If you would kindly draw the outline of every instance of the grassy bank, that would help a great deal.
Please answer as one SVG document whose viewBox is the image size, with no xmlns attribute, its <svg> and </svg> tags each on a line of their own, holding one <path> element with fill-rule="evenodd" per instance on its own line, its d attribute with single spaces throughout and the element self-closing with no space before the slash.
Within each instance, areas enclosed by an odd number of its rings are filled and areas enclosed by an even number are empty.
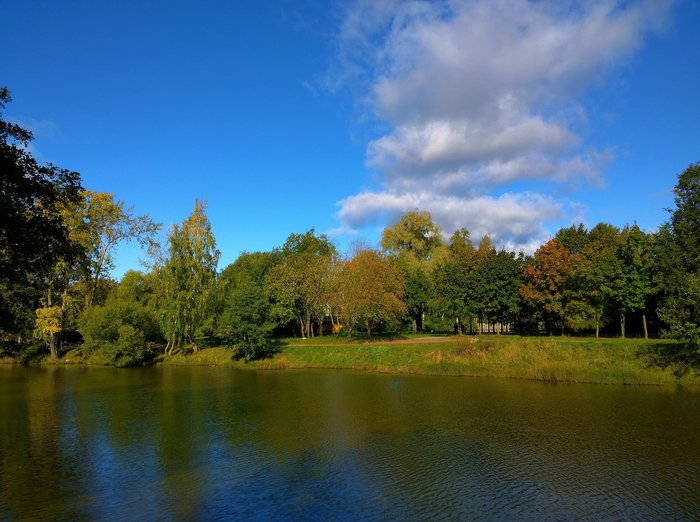
<svg viewBox="0 0 700 522">
<path fill-rule="evenodd" d="M 601 339 L 489 336 L 478 339 L 474 338 L 415 339 L 350 343 L 340 341 L 330 337 L 311 340 L 291 340 L 272 358 L 246 364 L 231 360 L 231 352 L 222 348 L 210 348 L 191 355 L 176 355 L 170 358 L 161 358 L 159 364 L 182 365 L 219 365 L 255 369 L 291 369 L 314 368 L 348 369 L 375 372 L 513 378 L 560 382 L 649 385 L 683 384 L 694 386 L 700 384 L 698 372 L 693 369 L 681 376 L 674 373 L 679 367 L 673 362 L 676 345 L 671 342 L 611 339 Z"/>
</svg>

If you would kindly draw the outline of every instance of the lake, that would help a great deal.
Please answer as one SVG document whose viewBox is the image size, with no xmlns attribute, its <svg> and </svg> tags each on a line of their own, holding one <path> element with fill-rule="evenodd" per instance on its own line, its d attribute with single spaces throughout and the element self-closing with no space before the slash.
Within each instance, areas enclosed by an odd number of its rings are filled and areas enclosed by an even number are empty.
<svg viewBox="0 0 700 522">
<path fill-rule="evenodd" d="M 555 384 L 489 379 L 367 374 L 337 371 L 253 371 L 200 367 L 161 367 L 137 369 L 0 367 L 0 519 L 276 519 L 331 520 L 614 519 L 696 520 L 700 515 L 700 392 L 672 388 Z"/>
</svg>

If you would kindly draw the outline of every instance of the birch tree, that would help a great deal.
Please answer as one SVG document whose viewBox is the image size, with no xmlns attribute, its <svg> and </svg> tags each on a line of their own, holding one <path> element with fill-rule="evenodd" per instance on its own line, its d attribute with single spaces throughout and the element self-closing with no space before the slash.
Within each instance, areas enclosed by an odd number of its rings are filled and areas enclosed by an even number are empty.
<svg viewBox="0 0 700 522">
<path fill-rule="evenodd" d="M 160 270 L 160 305 L 162 329 L 167 341 L 166 354 L 171 356 L 175 349 L 188 345 L 197 352 L 197 330 L 213 310 L 216 300 L 216 272 L 220 253 L 217 249 L 210 223 L 206 215 L 204 203 L 197 201 L 191 215 L 180 225 L 174 225 L 168 236 L 168 256 Z"/>
</svg>

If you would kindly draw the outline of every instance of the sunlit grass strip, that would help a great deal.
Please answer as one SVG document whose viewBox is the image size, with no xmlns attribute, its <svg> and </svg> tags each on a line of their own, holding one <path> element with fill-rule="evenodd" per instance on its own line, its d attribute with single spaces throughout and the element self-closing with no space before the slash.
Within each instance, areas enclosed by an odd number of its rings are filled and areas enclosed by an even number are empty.
<svg viewBox="0 0 700 522">
<path fill-rule="evenodd" d="M 527 338 L 491 336 L 479 339 L 450 337 L 443 342 L 424 344 L 381 343 L 343 344 L 331 341 L 327 345 L 292 343 L 272 359 L 251 363 L 248 367 L 264 369 L 309 368 L 331 368 L 393 373 L 410 373 L 434 375 L 455 375 L 514 378 L 558 382 L 652 385 L 661 385 L 681 383 L 691 385 L 700 384 L 697 372 L 692 372 L 677 380 L 672 370 L 650 366 L 644 354 L 655 346 L 659 341 L 627 340 L 591 340 L 576 338 Z"/>
<path fill-rule="evenodd" d="M 232 350 L 221 347 L 203 349 L 194 354 L 157 357 L 157 364 L 170 365 L 224 366 L 244 369 L 274 370 L 314 368 L 323 369 L 345 369 L 371 372 L 511 378 L 555 382 L 567 382 L 642 385 L 660 385 L 679 384 L 694 386 L 700 385 L 700 377 L 697 371 L 692 371 L 677 379 L 671 367 L 663 369 L 651 364 L 649 355 L 659 346 L 673 348 L 674 343 L 666 341 L 627 339 L 597 339 L 562 337 L 525 337 L 492 335 L 479 337 L 448 337 L 421 342 L 414 335 L 403 341 L 382 339 L 350 342 L 330 336 L 316 338 L 310 343 L 306 340 L 292 340 L 274 357 L 249 363 L 232 360 Z M 97 355 L 85 360 L 76 355 L 69 354 L 57 364 L 106 364 Z"/>
</svg>

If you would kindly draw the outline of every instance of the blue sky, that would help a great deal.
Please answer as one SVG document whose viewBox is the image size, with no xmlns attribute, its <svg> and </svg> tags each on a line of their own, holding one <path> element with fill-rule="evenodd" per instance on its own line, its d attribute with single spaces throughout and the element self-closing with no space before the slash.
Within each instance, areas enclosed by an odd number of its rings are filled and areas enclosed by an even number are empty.
<svg viewBox="0 0 700 522">
<path fill-rule="evenodd" d="M 700 39 L 700 4 L 692 1 L 559 2 L 479 1 L 400 2 L 396 1 L 142 2 L 36 2 L 29 0 L 4 5 L 0 83 L 10 89 L 14 100 L 5 115 L 36 132 L 33 150 L 39 159 L 81 172 L 86 188 L 109 192 L 168 227 L 188 216 L 196 198 L 208 200 L 210 217 L 225 267 L 242 251 L 267 250 L 284 242 L 288 233 L 314 229 L 330 233 L 341 249 L 360 237 L 374 243 L 383 224 L 414 208 L 427 208 L 447 232 L 464 225 L 477 237 L 487 231 L 503 246 L 531 249 L 562 225 L 581 220 L 589 226 L 603 220 L 620 226 L 634 221 L 649 230 L 665 221 L 677 173 L 700 158 Z M 116 275 L 136 266 L 139 253 L 135 247 L 121 248 Z"/>
</svg>

